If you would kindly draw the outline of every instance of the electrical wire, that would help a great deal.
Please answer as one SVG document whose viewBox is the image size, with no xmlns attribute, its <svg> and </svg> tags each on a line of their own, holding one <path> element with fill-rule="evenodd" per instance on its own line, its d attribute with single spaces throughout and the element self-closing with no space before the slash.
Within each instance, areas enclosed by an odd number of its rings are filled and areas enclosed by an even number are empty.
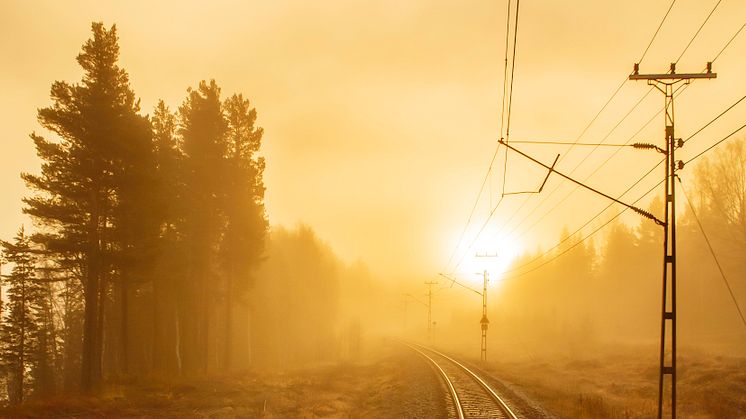
<svg viewBox="0 0 746 419">
<path fill-rule="evenodd" d="M 736 308 L 742 323 L 746 328 L 746 319 L 737 300 L 729 282 L 719 261 L 716 255 L 709 239 L 698 216 L 694 207 L 691 202 L 680 178 L 677 177 L 678 180 L 685 198 L 691 211 L 702 234 L 709 250 L 718 269 L 722 279 L 726 286 L 732 300 L 732 301 Z"/>
<path fill-rule="evenodd" d="M 587 235 L 561 252 L 540 264 L 530 269 L 508 277 L 504 277 L 504 279 L 512 279 L 520 277 L 539 269 L 564 255 L 594 235 L 624 213 L 628 208 L 624 207 L 621 211 Z M 662 180 L 655 185 L 632 203 L 635 204 L 664 182 L 664 180 Z M 531 262 L 506 271 L 504 273 L 514 272 L 522 267 L 527 265 Z M 540 257 L 546 256 L 549 252 L 544 252 Z M 576 232 L 568 236 L 568 239 L 578 232 Z M 556 245 L 552 250 L 560 245 Z"/>
<path fill-rule="evenodd" d="M 723 52 L 731 43 L 740 33 L 746 26 L 745 22 L 735 33 L 711 62 L 715 62 Z"/>
<path fill-rule="evenodd" d="M 572 196 L 572 194 L 580 187 L 576 185 L 568 194 L 554 205 L 554 206 L 544 213 L 525 230 L 519 235 L 515 237 L 517 241 L 530 231 L 552 212 L 556 210 L 559 206 Z M 618 149 L 613 153 L 599 166 L 596 169 L 583 179 L 583 181 L 587 181 L 597 173 L 600 169 L 617 155 L 620 149 Z M 654 120 L 662 112 L 662 108 L 627 140 L 627 144 L 634 138 Z M 523 220 L 511 231 L 511 235 L 517 231 L 523 221 Z"/>
<path fill-rule="evenodd" d="M 517 149 L 509 145 L 505 144 L 510 149 L 553 173 L 555 173 L 563 178 L 572 182 L 586 189 L 632 210 L 643 216 L 651 219 L 660 224 L 664 223 L 648 212 L 619 200 L 595 188 L 588 185 L 552 168 Z"/>
<path fill-rule="evenodd" d="M 588 220 L 582 225 L 564 239 L 560 240 L 556 245 L 529 261 L 519 267 L 526 266 L 544 257 L 560 246 L 576 234 L 580 232 L 593 221 L 614 205 L 614 202 L 610 203 L 595 215 Z M 662 158 L 657 164 L 650 168 L 647 172 L 620 194 L 618 198 L 621 198 L 646 178 L 666 160 Z"/>
<path fill-rule="evenodd" d="M 711 63 L 714 63 L 730 45 L 740 33 L 746 26 L 745 22 L 731 37 L 725 44 L 718 53 L 711 61 Z M 564 198 L 557 204 L 553 207 L 546 213 L 543 215 L 536 221 L 523 233 L 522 233 L 520 237 L 524 235 L 529 231 L 549 213 L 553 212 L 558 206 L 558 205 L 565 201 L 576 189 L 577 191 L 577 187 L 576 187 Z M 646 53 L 656 36 L 659 30 L 669 13 L 675 2 L 675 0 L 674 0 L 670 6 L 664 17 L 659 25 L 658 29 L 651 40 L 647 47 L 645 52 L 641 58 L 640 60 L 641 62 Z M 541 204 L 540 204 L 532 210 L 527 216 L 522 219 L 514 229 L 513 231 L 516 231 L 523 223 L 526 219 L 530 217 Z M 718 119 L 722 114 L 717 117 L 701 128 L 684 141 L 685 142 L 696 135 L 701 131 L 707 127 L 711 123 Z M 559 189 L 559 185 L 549 193 L 545 201 L 543 202 L 548 202 L 548 201 L 554 193 L 555 192 Z M 687 87 L 690 87 L 687 83 L 681 90 L 676 93 L 675 98 L 676 98 L 685 91 Z M 743 98 L 742 99 L 733 104 L 730 108 L 726 109 L 727 110 L 722 113 L 724 113 L 728 111 L 733 107 L 739 103 Z M 610 159 L 610 158 L 603 162 L 601 166 L 605 165 Z M 600 167 L 599 166 L 591 175 L 599 170 L 601 168 Z M 652 119 L 647 122 L 643 128 L 649 124 L 652 120 Z M 588 128 L 591 125 L 587 125 L 583 132 L 588 129 Z M 653 118 L 658 115 L 659 115 L 661 111 L 659 111 Z M 632 136 L 637 135 L 642 129 L 640 129 L 637 133 Z M 612 156 L 616 155 L 616 151 Z M 620 87 L 616 90 L 618 91 L 621 86 L 620 84 Z M 706 71 L 706 69 L 702 71 Z M 598 115 L 597 113 L 596 118 Z M 711 13 L 712 15 L 712 10 Z M 625 81 L 627 80 L 626 78 Z M 608 105 L 608 100 L 607 103 Z"/>
<path fill-rule="evenodd" d="M 467 219 L 467 221 L 462 231 L 458 241 L 452 252 L 446 265 L 446 269 L 450 265 L 460 246 L 471 223 L 471 221 L 479 202 L 486 183 L 492 170 L 494 162 L 498 153 L 501 144 L 498 143 L 487 171 L 481 185 L 473 206 Z"/>
<path fill-rule="evenodd" d="M 577 146 L 595 146 L 618 147 L 622 147 L 629 146 L 629 144 L 616 144 L 594 143 L 582 143 L 567 141 L 561 141 L 541 140 L 537 141 L 525 140 L 513 140 L 512 143 L 515 144 L 525 144 L 548 145 L 571 145 L 573 144 Z"/>
<path fill-rule="evenodd" d="M 492 217 L 499 207 L 503 201 L 505 196 L 503 195 L 499 199 L 497 204 L 492 209 L 484 223 L 482 225 L 472 241 L 469 245 L 466 250 L 462 255 L 455 267 L 451 271 L 452 274 L 458 269 L 468 253 L 476 242 L 481 234 L 484 230 L 488 224 Z"/>
<path fill-rule="evenodd" d="M 676 1 L 677 0 L 673 0 L 670 5 L 664 16 L 659 24 L 650 41 L 642 54 L 641 58 L 637 62 L 638 64 L 642 62 L 647 53 L 656 37 L 664 23 Z"/>
<path fill-rule="evenodd" d="M 704 150 L 693 157 L 684 162 L 684 166 L 708 152 L 737 133 L 744 128 L 746 128 L 746 123 L 729 134 L 719 140 L 715 143 Z"/>
<path fill-rule="evenodd" d="M 519 15 L 520 0 L 516 0 L 516 7 L 513 46 L 511 65 L 511 74 L 510 79 L 508 100 L 506 128 L 505 141 L 509 140 L 510 134 L 510 129 L 512 104 L 515 64 L 516 58 L 517 38 Z M 504 196 L 506 184 L 508 163 L 508 154 L 506 149 L 504 164 L 502 192 L 502 196 Z"/>
<path fill-rule="evenodd" d="M 737 105 L 746 98 L 746 95 L 744 95 L 734 103 L 714 118 L 709 122 L 699 129 L 689 137 L 682 142 L 686 143 L 687 142 L 693 137 L 713 123 L 718 119 Z"/>
<path fill-rule="evenodd" d="M 511 272 L 536 261 L 547 255 L 552 251 L 557 248 L 567 240 L 579 232 L 614 204 L 612 203 L 603 209 L 574 232 L 547 251 L 528 262 L 507 272 Z M 746 127 L 746 123 L 737 129 L 721 139 L 711 146 L 697 155 L 685 162 L 685 165 L 709 151 L 729 138 L 734 135 L 742 129 Z M 618 197 L 621 198 L 640 182 L 654 171 L 659 166 L 666 160 L 664 159 L 660 161 Z M 687 138 L 686 141 L 690 140 L 717 119 L 730 110 L 738 103 L 743 99 L 741 99 L 727 109 Z M 632 206 L 642 198 L 642 197 L 632 203 Z M 660 185 L 662 182 L 661 180 L 656 186 Z M 648 190 L 644 196 L 651 192 Z"/>
<path fill-rule="evenodd" d="M 581 132 L 576 139 L 575 143 L 578 143 L 592 125 L 617 95 L 628 80 L 628 77 L 625 77 L 605 103 Z M 650 40 L 641 57 L 638 63 L 642 61 L 647 53 L 650 47 L 656 38 L 662 26 L 666 20 L 676 0 L 673 0 Z M 504 195 L 507 176 L 507 169 L 508 151 L 506 148 L 505 152 L 502 191 L 502 195 Z M 527 198 L 516 210 L 510 218 L 511 221 L 517 213 L 521 211 L 528 201 Z M 571 144 L 565 151 L 558 161 L 559 162 L 571 151 L 575 144 Z M 559 185 L 546 197 L 549 199 L 559 187 Z M 530 212 L 532 213 L 542 204 L 539 204 Z M 518 10 L 516 10 L 516 32 L 517 30 L 517 16 Z M 628 114 L 638 106 L 640 101 L 638 102 Z M 578 166 L 576 166 L 570 173 L 574 173 Z M 512 75 L 511 77 L 511 96 L 512 94 Z M 618 126 L 626 117 L 626 116 L 616 125 Z M 507 36 L 506 38 L 506 52 L 507 50 Z M 514 53 L 513 61 L 515 61 L 515 51 Z M 515 40 L 514 42 L 514 50 L 515 48 Z M 522 220 L 519 224 L 523 222 Z M 507 56 L 506 63 L 507 65 Z"/>
<path fill-rule="evenodd" d="M 577 185 L 571 192 L 540 217 L 519 236 L 518 239 L 522 237 L 549 214 L 552 212 L 571 195 L 578 189 Z M 698 134 L 742 101 L 746 96 L 744 96 L 733 104 L 720 114 L 708 123 L 703 126 L 683 141 L 685 143 Z M 718 53 L 710 62 L 714 63 L 730 45 L 746 25 L 746 22 L 728 41 Z M 520 221 L 516 227 L 508 234 L 513 234 L 523 223 L 528 218 L 542 205 L 539 205 Z M 639 130 L 627 141 L 627 143 L 658 116 L 663 111 L 660 110 Z M 618 149 L 612 156 L 602 163 L 602 165 L 592 172 L 589 177 L 594 174 L 614 156 L 618 153 Z M 686 84 L 681 90 L 677 91 L 674 97 L 677 98 L 691 85 Z M 552 195 L 559 188 L 559 184 L 555 189 L 551 191 L 544 202 L 548 202 Z"/>
<path fill-rule="evenodd" d="M 678 63 L 683 56 L 691 45 L 702 29 L 708 21 L 722 1 L 723 0 L 718 0 L 718 1 L 705 19 L 695 33 L 688 43 L 679 56 L 674 63 Z"/>
<path fill-rule="evenodd" d="M 498 154 L 500 146 L 498 142 L 487 170 L 474 203 L 468 217 L 465 225 L 443 271 L 445 271 L 452 262 L 465 236 L 481 197 L 486 183 L 492 171 L 494 163 Z M 507 76 L 508 62 L 509 40 L 510 19 L 511 11 L 511 1 L 509 0 L 507 8 L 506 23 L 505 48 L 503 86 L 501 112 L 500 133 L 502 134 L 505 111 L 505 105 L 507 86 Z M 503 178 L 503 193 L 504 191 L 504 184 L 505 178 Z"/>
</svg>

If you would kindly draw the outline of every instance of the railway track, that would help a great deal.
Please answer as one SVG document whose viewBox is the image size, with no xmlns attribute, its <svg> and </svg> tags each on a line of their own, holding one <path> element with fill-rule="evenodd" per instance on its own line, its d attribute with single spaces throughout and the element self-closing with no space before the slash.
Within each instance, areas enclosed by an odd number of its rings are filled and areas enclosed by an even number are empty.
<svg viewBox="0 0 746 419">
<path fill-rule="evenodd" d="M 517 419 L 516 415 L 508 405 L 486 381 L 470 369 L 458 361 L 438 351 L 417 344 L 403 343 L 417 352 L 432 364 L 439 373 L 450 393 L 450 397 L 453 402 L 453 409 L 450 413 L 459 419 L 472 418 L 494 418 Z"/>
</svg>

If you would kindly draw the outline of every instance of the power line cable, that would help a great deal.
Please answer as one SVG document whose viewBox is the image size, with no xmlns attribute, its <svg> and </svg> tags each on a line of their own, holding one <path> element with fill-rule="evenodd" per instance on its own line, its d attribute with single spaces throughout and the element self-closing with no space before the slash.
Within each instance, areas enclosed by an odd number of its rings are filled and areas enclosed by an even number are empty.
<svg viewBox="0 0 746 419">
<path fill-rule="evenodd" d="M 516 237 L 517 240 L 521 238 L 551 213 L 556 210 L 559 206 L 572 196 L 572 194 L 580 187 L 576 185 L 564 198 L 563 198 L 554 205 L 554 206 L 544 213 L 525 230 L 521 234 Z M 628 144 L 662 112 L 662 108 L 654 115 L 640 128 L 628 138 L 625 144 Z M 616 156 L 621 149 L 617 149 L 600 165 L 596 169 L 582 180 L 586 181 L 592 177 L 606 164 Z M 522 225 L 525 220 L 529 218 L 538 207 L 537 207 L 526 217 L 510 232 L 511 236 Z"/>
<path fill-rule="evenodd" d="M 581 231 L 615 204 L 613 203 L 614 202 L 610 203 L 595 215 L 588 220 L 582 225 L 564 239 L 560 240 L 557 244 L 542 254 L 521 266 L 526 266 L 547 255 L 555 249 L 562 245 L 566 241 Z M 641 177 L 626 189 L 619 197 L 620 198 L 627 194 L 630 190 L 636 186 L 662 164 L 666 160 L 662 158 L 656 165 L 651 168 Z"/>
<path fill-rule="evenodd" d="M 588 190 L 615 202 L 632 210 L 643 216 L 651 219 L 660 224 L 664 223 L 648 212 L 634 206 L 626 203 L 582 182 L 568 176 L 539 161 L 525 153 L 507 144 L 502 143 L 507 147 L 526 158 L 552 172 Z"/>
<path fill-rule="evenodd" d="M 512 53 L 511 68 L 510 85 L 508 99 L 507 116 L 505 140 L 509 140 L 510 134 L 511 115 L 515 67 L 517 43 L 518 24 L 520 0 L 516 0 L 516 9 L 514 29 L 513 49 Z M 507 176 L 508 158 L 507 150 L 505 154 L 503 177 L 502 195 L 505 196 L 505 188 Z"/>
<path fill-rule="evenodd" d="M 494 163 L 498 154 L 500 147 L 498 143 L 493 154 L 487 171 L 485 175 L 474 203 L 467 219 L 467 221 L 461 233 L 458 241 L 451 254 L 444 270 L 451 264 L 464 238 L 483 192 L 486 183 L 492 171 Z M 511 1 L 509 0 L 507 4 L 506 25 L 504 66 L 503 85 L 501 111 L 500 134 L 502 135 L 504 117 L 505 115 L 505 105 L 507 86 L 507 75 L 508 63 L 509 41 L 510 18 L 511 12 Z M 504 178 L 503 180 L 503 193 L 504 191 Z"/>
<path fill-rule="evenodd" d="M 652 44 L 659 32 L 670 12 L 676 1 L 677 0 L 673 0 L 670 5 L 664 16 L 659 24 L 650 41 L 641 56 L 637 63 L 641 63 L 646 55 Z"/>
<path fill-rule="evenodd" d="M 690 135 L 690 137 L 682 141 L 685 143 L 691 139 L 693 137 L 713 123 L 718 119 L 737 105 L 746 98 L 746 95 L 744 95 L 734 103 L 722 112 L 709 122 L 696 131 L 694 134 Z"/>
<path fill-rule="evenodd" d="M 502 137 L 503 117 L 507 119 L 505 123 L 506 129 L 505 140 L 509 139 L 511 118 L 514 77 L 517 45 L 517 38 L 520 4 L 520 0 L 516 0 L 516 6 L 512 54 L 511 65 L 511 69 L 507 107 L 507 116 L 505 117 L 505 92 L 508 56 L 508 36 L 510 25 L 510 1 L 508 4 L 508 12 L 506 22 L 506 43 L 505 60 L 506 66 L 504 72 L 503 111 L 501 117 L 501 135 Z M 505 195 L 505 184 L 507 169 L 507 160 L 508 156 L 506 152 L 505 156 L 502 189 L 502 193 L 497 205 L 492 209 L 486 221 L 482 226 L 474 239 L 467 249 L 454 270 L 457 269 L 461 262 L 474 244 L 494 213 L 500 205 Z M 493 158 L 493 163 L 497 152 L 497 148 Z M 454 253 L 458 250 L 458 245 Z"/>
<path fill-rule="evenodd" d="M 732 301 L 736 308 L 742 323 L 746 328 L 746 320 L 729 282 L 719 261 L 715 253 L 710 241 L 696 212 L 691 202 L 680 178 L 677 177 L 678 180 L 685 198 L 691 211 L 702 234 L 709 250 L 718 269 L 722 279 L 726 286 L 732 300 Z"/>
<path fill-rule="evenodd" d="M 513 279 L 522 276 L 539 269 L 564 255 L 594 235 L 624 213 L 628 208 L 626 207 L 614 216 L 577 242 L 573 244 L 561 252 L 533 268 L 530 269 L 503 279 Z M 664 180 L 662 180 L 655 185 L 632 203 L 635 204 L 664 182 Z M 513 272 L 533 262 L 533 261 L 530 262 L 513 269 L 503 272 L 506 273 Z M 547 255 L 550 252 L 544 252 L 539 258 Z M 568 236 L 568 238 L 572 237 L 578 231 Z M 558 247 L 558 245 L 550 250 L 552 250 Z"/>
<path fill-rule="evenodd" d="M 460 266 L 464 259 L 478 239 L 481 234 L 484 230 L 488 224 L 491 218 L 497 210 L 504 199 L 505 195 L 502 195 L 498 201 L 498 203 L 492 209 L 487 218 L 480 228 L 476 235 L 465 251 L 462 255 L 455 267 L 451 271 L 453 274 Z"/>
<path fill-rule="evenodd" d="M 675 63 L 678 63 L 683 56 L 691 45 L 702 29 L 708 21 L 722 1 L 723 0 L 718 0 L 718 1 L 692 37 L 677 59 L 676 59 Z"/>
<path fill-rule="evenodd" d="M 527 215 L 522 218 L 509 234 L 512 235 L 527 220 L 541 207 L 544 202 L 548 202 L 560 188 L 562 184 L 558 184 L 547 196 L 545 200 L 532 209 Z M 535 221 L 531 226 L 522 233 L 519 238 L 524 235 L 571 196 L 579 187 L 576 185 L 569 193 Z M 603 137 L 602 141 L 606 140 L 617 127 L 621 124 L 652 90 L 652 87 L 609 132 Z M 623 145 L 627 145 L 661 113 L 661 109 L 647 121 L 644 125 L 628 138 Z M 618 154 L 621 148 L 619 148 L 591 173 L 582 180 L 585 181 L 589 179 L 604 166 L 614 157 Z M 582 161 L 573 168 L 570 174 L 574 173 L 582 163 Z M 597 147 L 584 157 L 583 162 L 596 150 Z"/>
<path fill-rule="evenodd" d="M 745 95 L 706 124 L 689 136 L 684 142 L 688 141 L 710 125 L 746 98 L 746 95 Z M 531 230 L 534 226 L 554 210 L 578 189 L 577 185 L 573 190 L 554 206 L 550 210 L 545 213 L 517 238 L 521 237 Z M 715 62 L 722 53 L 732 42 L 746 25 L 745 23 L 729 40 L 711 62 Z M 663 110 L 659 110 L 655 115 L 644 124 L 642 128 L 637 131 L 625 144 L 627 144 L 648 125 L 652 122 L 652 120 L 660 114 Z M 618 153 L 618 149 L 584 180 L 586 180 L 592 176 Z M 686 85 L 676 93 L 676 97 L 680 96 L 690 85 Z M 536 210 L 534 210 L 516 226 L 515 230 Z M 557 186 L 547 198 L 547 201 L 558 188 Z"/>
<path fill-rule="evenodd" d="M 548 145 L 571 145 L 573 144 L 577 146 L 596 146 L 617 147 L 621 147 L 630 146 L 627 144 L 617 144 L 595 143 L 582 143 L 567 141 L 541 140 L 533 141 L 535 140 L 513 140 L 512 143 L 515 144 L 525 144 Z"/>
<path fill-rule="evenodd" d="M 745 22 L 735 33 L 729 40 L 721 50 L 715 57 L 711 62 L 715 62 L 723 52 L 740 33 L 746 26 Z"/>
<path fill-rule="evenodd" d="M 721 49 L 718 53 L 711 61 L 711 63 L 714 63 L 730 45 L 740 33 L 746 26 L 745 22 L 731 37 Z M 649 43 L 648 47 L 643 55 L 640 60 L 641 62 L 644 57 L 652 42 L 666 18 L 672 7 L 676 0 L 674 0 L 670 6 L 664 17 L 661 22 L 658 29 Z M 534 226 L 549 213 L 553 211 L 559 204 L 554 205 L 548 212 L 543 215 L 526 230 L 521 236 L 522 236 Z M 542 205 L 540 204 L 532 210 L 527 217 L 521 220 L 513 231 L 515 231 L 530 215 L 534 213 L 536 209 Z M 548 202 L 548 201 L 555 192 L 559 189 L 560 185 L 556 187 L 550 192 L 544 202 Z M 688 139 L 694 136 L 707 127 L 710 124 L 707 124 L 699 129 L 698 131 L 693 134 L 686 140 L 684 142 L 688 141 Z M 565 201 L 573 192 L 577 190 L 577 186 L 566 196 L 559 202 L 561 203 Z M 676 97 L 683 93 L 689 85 L 686 85 L 676 93 Z M 738 100 L 735 104 L 731 106 L 731 108 L 740 102 L 742 100 Z M 710 122 L 711 123 L 713 122 L 722 115 L 720 115 Z M 607 159 L 602 165 L 602 166 L 606 164 L 610 159 Z M 652 119 L 645 124 L 645 126 L 650 123 Z M 654 117 L 658 115 L 662 111 L 659 111 Z M 731 109 L 729 108 L 723 112 L 724 113 Z M 638 134 L 639 133 L 642 129 L 638 130 Z M 714 10 L 714 8 L 710 14 L 711 15 Z M 589 125 L 584 131 L 588 129 Z M 593 172 L 594 174 L 598 169 Z M 682 53 L 682 57 L 685 51 Z M 596 117 L 599 115 L 597 113 Z M 616 155 L 616 152 L 613 154 Z M 703 72 L 707 70 L 705 69 Z M 569 151 L 570 149 L 566 150 Z M 709 15 L 708 18 L 709 20 Z M 695 36 L 696 38 L 696 33 Z M 506 152 L 507 154 L 507 149 Z"/>
<path fill-rule="evenodd" d="M 737 133 L 744 128 L 746 128 L 746 123 L 729 134 L 722 138 L 712 145 L 704 150 L 693 157 L 684 162 L 684 166 L 708 152 Z"/>
<path fill-rule="evenodd" d="M 625 77 L 605 103 L 581 132 L 576 139 L 575 144 L 579 141 L 616 96 L 627 81 L 629 77 Z M 647 53 L 650 47 L 656 38 L 662 26 L 666 20 L 676 0 L 673 0 L 660 22 L 643 53 L 638 63 L 642 61 Z M 507 164 L 508 154 L 506 149 L 505 154 L 502 191 L 504 196 L 507 174 Z M 528 201 L 528 198 L 519 206 L 510 218 L 512 220 L 517 212 L 521 211 Z M 558 162 L 562 160 L 566 154 L 570 152 L 574 146 L 574 143 L 566 149 L 564 154 L 560 158 Z M 547 199 L 559 188 L 559 184 L 549 195 Z M 517 30 L 517 16 L 518 10 L 516 10 L 516 32 Z M 512 76 L 511 78 L 511 96 L 512 94 Z M 633 108 L 634 109 L 639 105 L 639 101 Z M 514 53 L 513 61 L 515 61 L 515 51 Z M 507 36 L 506 38 L 506 50 L 507 48 Z M 576 166 L 571 173 L 578 167 Z M 538 208 L 539 204 L 535 209 Z"/>
<path fill-rule="evenodd" d="M 685 143 L 698 134 L 746 98 L 745 95 L 709 122 L 700 128 L 683 141 Z M 576 186 L 572 191 L 545 213 L 523 232 L 518 238 L 522 237 L 550 213 L 554 210 L 579 188 Z M 718 58 L 732 42 L 746 25 L 745 23 L 729 40 L 711 62 L 715 62 Z M 652 118 L 628 140 L 625 144 L 629 143 L 639 132 L 652 122 L 652 120 L 660 114 L 663 110 L 659 110 Z M 594 174 L 620 151 L 618 149 L 584 180 L 586 180 Z M 530 217 L 540 205 L 539 205 L 520 221 L 510 234 L 511 234 L 520 227 L 526 219 Z M 686 85 L 675 94 L 675 98 L 679 96 L 690 86 Z M 555 189 L 550 192 L 545 201 L 546 202 L 550 199 L 553 194 L 559 188 L 559 184 Z"/>
</svg>

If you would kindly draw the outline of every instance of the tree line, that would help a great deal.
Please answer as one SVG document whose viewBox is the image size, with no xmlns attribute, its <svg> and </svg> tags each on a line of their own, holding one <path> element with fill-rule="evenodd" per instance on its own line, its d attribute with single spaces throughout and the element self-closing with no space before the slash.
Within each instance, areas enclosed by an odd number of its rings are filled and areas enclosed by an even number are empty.
<svg viewBox="0 0 746 419">
<path fill-rule="evenodd" d="M 561 245 L 547 254 L 540 251 L 527 254 L 515 261 L 516 271 L 508 274 L 494 303 L 493 326 L 502 332 L 499 345 L 527 353 L 560 353 L 574 355 L 592 352 L 603 346 L 613 348 L 619 345 L 656 344 L 660 337 L 663 250 L 663 228 L 644 218 L 635 226 L 614 219 L 600 239 L 582 240 L 584 236 L 563 233 Z M 677 222 L 678 339 L 683 345 L 707 351 L 726 352 L 743 347 L 746 337 L 740 317 L 732 298 L 736 298 L 742 308 L 745 304 L 746 274 L 746 138 L 730 141 L 681 175 L 683 183 L 677 184 L 678 217 Z M 700 222 L 728 282 L 726 286 L 700 228 Z M 653 200 L 649 210 L 655 214 L 662 214 L 664 208 L 661 199 Z M 531 269 L 554 257 L 553 261 L 537 269 Z"/>
<path fill-rule="evenodd" d="M 61 389 L 96 390 L 106 378 L 153 374 L 198 375 L 213 371 L 229 371 L 246 365 L 234 355 L 249 344 L 248 322 L 236 320 L 248 314 L 248 292 L 263 255 L 268 228 L 264 204 L 264 160 L 259 154 L 264 130 L 256 125 L 257 112 L 241 93 L 224 98 L 216 81 L 203 81 L 189 90 L 182 104 L 174 112 L 161 100 L 150 115 L 143 114 L 126 72 L 118 63 L 119 49 L 116 27 L 94 22 L 91 35 L 76 58 L 84 73 L 81 82 L 56 81 L 51 85 L 51 105 L 38 110 L 38 121 L 52 136 L 30 135 L 42 164 L 39 172 L 21 174 L 29 189 L 22 209 L 35 223 L 31 235 L 21 227 L 13 240 L 2 242 L 4 259 L 12 268 L 3 278 L 5 288 L 0 359 L 6 379 L 8 400 L 16 404 L 30 394 L 46 394 Z"/>
</svg>

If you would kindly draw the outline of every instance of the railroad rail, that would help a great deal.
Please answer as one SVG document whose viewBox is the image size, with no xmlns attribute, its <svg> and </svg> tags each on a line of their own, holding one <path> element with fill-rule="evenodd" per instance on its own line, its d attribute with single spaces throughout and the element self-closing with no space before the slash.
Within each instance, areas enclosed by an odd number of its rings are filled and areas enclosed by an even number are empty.
<svg viewBox="0 0 746 419">
<path fill-rule="evenodd" d="M 436 350 L 418 344 L 401 342 L 420 354 L 433 365 L 443 379 L 449 391 L 454 407 L 456 417 L 460 419 L 473 418 L 494 418 L 517 419 L 515 414 L 508 405 L 492 388 L 487 382 L 466 366 L 454 359 Z"/>
</svg>

